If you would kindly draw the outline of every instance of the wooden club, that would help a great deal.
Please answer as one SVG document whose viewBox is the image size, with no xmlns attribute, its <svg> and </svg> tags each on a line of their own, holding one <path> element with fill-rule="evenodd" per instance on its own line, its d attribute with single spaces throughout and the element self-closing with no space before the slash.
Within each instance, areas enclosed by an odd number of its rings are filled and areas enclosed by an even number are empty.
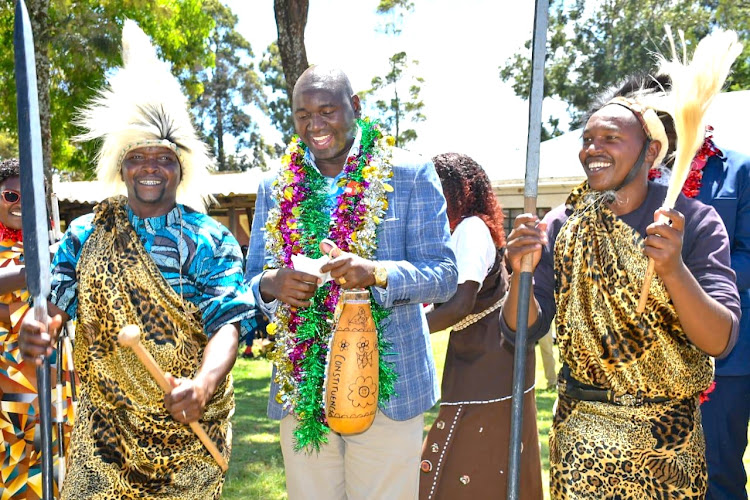
<svg viewBox="0 0 750 500">
<path fill-rule="evenodd" d="M 120 345 L 131 348 L 164 392 L 169 394 L 172 388 L 165 375 L 152 356 L 140 343 L 140 328 L 136 325 L 127 325 L 121 329 L 118 335 L 118 341 Z M 216 446 L 199 423 L 195 421 L 189 423 L 190 427 L 222 469 L 225 473 L 228 468 L 228 464 Z"/>
</svg>

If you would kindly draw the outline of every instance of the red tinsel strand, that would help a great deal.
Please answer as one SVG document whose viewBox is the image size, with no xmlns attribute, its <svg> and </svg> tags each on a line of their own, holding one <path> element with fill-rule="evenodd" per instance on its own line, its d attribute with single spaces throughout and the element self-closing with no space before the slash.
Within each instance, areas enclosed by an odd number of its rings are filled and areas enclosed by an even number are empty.
<svg viewBox="0 0 750 500">
<path fill-rule="evenodd" d="M 710 385 L 705 391 L 701 392 L 699 396 L 699 400 L 700 404 L 702 404 L 709 400 L 708 394 L 709 394 L 714 391 L 716 385 L 716 381 L 712 381 Z"/>
<path fill-rule="evenodd" d="M 703 169 L 710 157 L 723 154 L 721 150 L 716 147 L 712 140 L 713 134 L 713 126 L 707 125 L 706 129 L 704 142 L 694 157 L 691 163 L 691 168 L 681 192 L 688 198 L 695 198 L 699 193 L 702 183 Z M 648 175 L 649 181 L 661 177 L 661 172 L 655 168 L 651 168 Z"/>
</svg>

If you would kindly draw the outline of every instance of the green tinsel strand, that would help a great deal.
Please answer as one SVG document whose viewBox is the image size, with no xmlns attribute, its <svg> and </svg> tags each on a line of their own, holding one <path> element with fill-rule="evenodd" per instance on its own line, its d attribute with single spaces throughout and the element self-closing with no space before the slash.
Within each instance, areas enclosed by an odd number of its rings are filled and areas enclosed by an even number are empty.
<svg viewBox="0 0 750 500">
<path fill-rule="evenodd" d="M 367 120 L 358 120 L 358 123 L 362 131 L 361 143 L 363 146 L 363 153 L 370 153 L 375 146 L 377 140 L 382 135 L 379 129 L 375 125 L 377 123 Z M 364 157 L 359 160 L 362 162 L 366 161 Z"/>
<path fill-rule="evenodd" d="M 302 235 L 301 245 L 304 254 L 312 258 L 317 258 L 322 255 L 318 245 L 320 241 L 328 236 L 330 224 L 330 215 L 327 182 L 318 170 L 305 164 L 305 173 L 307 186 L 309 190 L 306 196 L 300 203 L 300 213 L 298 221 Z M 302 147 L 306 150 L 306 146 L 302 143 Z"/>
<path fill-rule="evenodd" d="M 362 168 L 367 164 L 367 155 L 371 153 L 375 146 L 377 141 L 382 135 L 380 131 L 375 127 L 376 123 L 368 120 L 358 120 L 358 123 L 362 132 L 361 142 L 362 146 L 362 154 L 359 159 L 359 169 L 351 176 L 354 181 L 361 183 L 364 179 L 362 173 Z"/>
<path fill-rule="evenodd" d="M 294 432 L 294 451 L 300 451 L 304 450 L 308 452 L 314 451 L 319 452 L 322 445 L 328 442 L 326 435 L 329 431 L 329 428 L 321 422 L 315 420 L 300 422 Z"/>
<path fill-rule="evenodd" d="M 372 313 L 377 329 L 379 356 L 379 382 L 378 399 L 379 403 L 384 403 L 390 400 L 395 394 L 394 384 L 398 376 L 395 370 L 395 362 L 385 360 L 387 355 L 392 355 L 392 343 L 386 340 L 383 333 L 385 321 L 389 316 L 391 312 L 389 309 L 384 308 L 375 301 L 371 294 L 370 300 Z"/>
<path fill-rule="evenodd" d="M 305 358 L 301 364 L 304 373 L 303 377 L 306 383 L 299 385 L 300 400 L 296 407 L 297 414 L 300 419 L 300 423 L 295 434 L 297 444 L 301 449 L 310 446 L 318 449 L 321 444 L 327 442 L 326 435 L 329 429 L 321 421 L 320 415 L 322 404 L 322 392 L 318 389 L 322 386 L 325 364 L 322 359 L 324 355 L 323 350 L 318 343 L 313 343 L 307 352 Z"/>
<path fill-rule="evenodd" d="M 311 300 L 311 304 L 309 307 L 300 309 L 298 313 L 303 320 L 298 326 L 296 332 L 296 336 L 301 340 L 315 339 L 316 340 L 327 337 L 326 332 L 328 313 L 322 309 L 324 301 L 331 288 L 330 282 L 318 288 Z"/>
<path fill-rule="evenodd" d="M 303 319 L 297 330 L 298 338 L 304 340 L 312 339 L 313 341 L 300 364 L 303 375 L 298 387 L 299 395 L 299 401 L 295 409 L 300 421 L 298 428 L 295 432 L 295 445 L 297 450 L 310 447 L 316 450 L 327 441 L 326 435 L 329 429 L 321 422 L 322 394 L 320 390 L 322 386 L 325 374 L 325 352 L 320 342 L 322 338 L 327 338 L 328 330 L 327 314 L 322 308 L 325 299 L 330 290 L 330 284 L 318 289 L 311 300 L 311 306 L 300 311 L 300 315 Z"/>
<path fill-rule="evenodd" d="M 318 288 L 311 300 L 311 306 L 299 310 L 299 314 L 302 320 L 297 329 L 297 337 L 300 341 L 313 340 L 315 345 L 319 350 L 321 340 L 327 338 L 329 334 L 330 328 L 327 321 L 329 314 L 323 308 L 323 304 L 327 295 L 330 290 L 330 283 Z M 308 366 L 304 365 L 309 361 L 309 357 L 310 350 L 302 362 L 302 366 L 305 370 L 305 374 L 309 373 Z M 303 377 L 300 385 L 309 385 L 310 381 L 309 377 Z M 320 367 L 320 376 L 322 380 L 324 367 Z"/>
</svg>

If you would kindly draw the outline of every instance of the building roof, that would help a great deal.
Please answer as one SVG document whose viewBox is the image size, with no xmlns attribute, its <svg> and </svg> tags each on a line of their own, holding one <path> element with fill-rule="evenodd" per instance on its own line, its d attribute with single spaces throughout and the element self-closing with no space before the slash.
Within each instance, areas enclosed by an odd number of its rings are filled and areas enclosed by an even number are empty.
<svg viewBox="0 0 750 500">
<path fill-rule="evenodd" d="M 216 197 L 228 197 L 236 195 L 256 194 L 259 183 L 264 173 L 256 168 L 248 171 L 237 173 L 217 173 L 208 177 L 206 191 Z M 77 181 L 75 182 L 53 182 L 53 189 L 60 201 L 84 204 L 95 204 L 105 198 L 105 191 L 99 181 Z"/>
</svg>

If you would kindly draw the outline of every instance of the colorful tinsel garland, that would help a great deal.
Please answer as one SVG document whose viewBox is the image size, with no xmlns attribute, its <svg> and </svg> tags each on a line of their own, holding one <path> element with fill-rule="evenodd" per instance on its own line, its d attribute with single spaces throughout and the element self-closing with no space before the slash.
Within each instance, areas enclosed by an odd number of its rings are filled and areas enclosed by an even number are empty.
<svg viewBox="0 0 750 500">
<path fill-rule="evenodd" d="M 376 229 L 388 208 L 387 193 L 394 189 L 387 183 L 393 175 L 391 161 L 393 137 L 384 137 L 377 123 L 367 119 L 357 121 L 362 134 L 359 153 L 347 158 L 339 184 L 343 189 L 332 208 L 329 201 L 327 180 L 305 158 L 306 148 L 297 135 L 292 139 L 282 160 L 282 168 L 272 187 L 272 197 L 276 204 L 269 211 L 266 227 L 266 251 L 272 258 L 269 268 L 292 267 L 291 255 L 302 254 L 315 258 L 320 257 L 319 241 L 329 237 L 341 249 L 373 260 L 377 246 Z M 295 433 L 295 449 L 317 450 L 327 440 L 326 435 L 329 430 L 325 419 L 322 392 L 327 351 L 333 325 L 333 315 L 340 296 L 340 287 L 332 280 L 317 289 L 309 307 L 298 309 L 285 304 L 280 305 L 268 331 L 276 335 L 276 345 L 272 357 L 276 366 L 276 381 L 279 385 L 278 400 L 287 411 L 293 411 L 299 421 Z M 371 298 L 371 309 L 377 327 L 380 355 L 378 400 L 387 401 L 394 393 L 395 371 L 393 362 L 385 361 L 392 346 L 383 338 L 383 327 L 389 312 Z"/>
</svg>

